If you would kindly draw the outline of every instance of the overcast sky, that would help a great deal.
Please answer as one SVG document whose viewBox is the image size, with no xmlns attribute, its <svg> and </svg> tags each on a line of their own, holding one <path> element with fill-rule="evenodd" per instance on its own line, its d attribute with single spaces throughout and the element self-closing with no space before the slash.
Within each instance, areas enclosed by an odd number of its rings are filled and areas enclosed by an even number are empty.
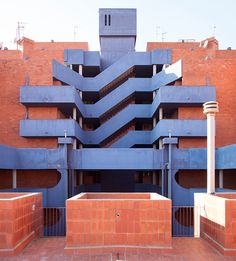
<svg viewBox="0 0 236 261">
<path fill-rule="evenodd" d="M 13 43 L 16 35 L 17 22 L 24 22 L 24 35 L 36 41 L 74 41 L 74 37 L 78 41 L 85 41 L 89 42 L 90 50 L 99 50 L 98 31 L 98 8 L 137 8 L 137 18 L 138 26 L 136 50 L 141 51 L 145 50 L 147 41 L 177 41 L 180 39 L 194 39 L 198 41 L 214 35 L 220 41 L 220 48 L 225 49 L 229 46 L 236 50 L 236 0 L 37 0 L 1 0 L 0 5 L 0 42 L 4 42 L 4 46 L 14 47 Z"/>
</svg>

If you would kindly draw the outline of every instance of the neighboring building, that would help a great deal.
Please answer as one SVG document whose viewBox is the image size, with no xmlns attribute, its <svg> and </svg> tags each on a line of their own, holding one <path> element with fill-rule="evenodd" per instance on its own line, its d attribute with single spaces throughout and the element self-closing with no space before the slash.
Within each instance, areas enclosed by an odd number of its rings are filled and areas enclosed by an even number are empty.
<svg viewBox="0 0 236 261">
<path fill-rule="evenodd" d="M 135 52 L 136 32 L 136 9 L 99 9 L 99 28 L 101 52 L 88 51 L 88 44 L 79 42 L 67 43 L 42 43 L 23 38 L 20 43 L 24 50 L 0 50 L 0 79 L 1 87 L 0 98 L 1 102 L 0 117 L 0 189 L 19 191 L 43 191 L 44 206 L 50 208 L 64 206 L 65 199 L 82 191 L 125 192 L 156 191 L 171 198 L 174 206 L 193 206 L 193 192 L 206 190 L 206 120 L 202 110 L 202 103 L 218 99 L 220 111 L 217 116 L 216 137 L 216 187 L 220 189 L 236 189 L 235 169 L 236 163 L 236 134 L 235 130 L 236 122 L 236 50 L 219 50 L 217 40 L 213 38 L 200 42 L 163 42 L 147 43 L 147 52 Z"/>
</svg>

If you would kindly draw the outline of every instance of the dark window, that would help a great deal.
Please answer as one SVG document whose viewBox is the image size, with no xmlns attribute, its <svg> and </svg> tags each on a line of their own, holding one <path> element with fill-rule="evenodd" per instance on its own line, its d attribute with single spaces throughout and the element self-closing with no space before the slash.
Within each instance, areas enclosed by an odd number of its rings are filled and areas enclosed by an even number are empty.
<svg viewBox="0 0 236 261">
<path fill-rule="evenodd" d="M 111 15 L 108 15 L 108 24 L 110 27 L 111 23 Z"/>
<path fill-rule="evenodd" d="M 107 26 L 107 15 L 105 15 L 105 26 Z"/>
</svg>

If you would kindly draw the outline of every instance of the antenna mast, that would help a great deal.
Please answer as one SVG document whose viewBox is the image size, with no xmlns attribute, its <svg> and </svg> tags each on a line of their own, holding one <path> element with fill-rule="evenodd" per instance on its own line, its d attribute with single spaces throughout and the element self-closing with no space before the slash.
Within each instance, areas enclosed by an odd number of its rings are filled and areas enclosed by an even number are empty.
<svg viewBox="0 0 236 261">
<path fill-rule="evenodd" d="M 78 25 L 75 25 L 74 28 L 74 42 L 78 41 L 77 40 L 78 32 Z"/>
<path fill-rule="evenodd" d="M 16 36 L 15 41 L 17 45 L 17 50 L 18 48 L 18 42 L 23 36 L 24 38 L 24 24 L 25 24 L 27 23 L 19 22 L 17 23 Z"/>
</svg>

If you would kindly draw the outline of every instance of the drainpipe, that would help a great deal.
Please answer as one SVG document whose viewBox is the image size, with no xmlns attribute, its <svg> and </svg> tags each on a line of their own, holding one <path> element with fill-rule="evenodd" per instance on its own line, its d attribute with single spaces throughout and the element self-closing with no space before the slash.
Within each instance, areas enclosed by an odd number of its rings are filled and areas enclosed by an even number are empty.
<svg viewBox="0 0 236 261">
<path fill-rule="evenodd" d="M 165 183 L 166 185 L 165 180 L 165 165 L 164 165 L 161 171 L 161 195 L 164 196 L 165 196 Z"/>
<path fill-rule="evenodd" d="M 218 103 L 215 101 L 210 101 L 203 104 L 203 112 L 207 117 L 207 194 L 214 194 L 215 192 L 215 114 L 219 111 L 218 107 Z"/>
</svg>

